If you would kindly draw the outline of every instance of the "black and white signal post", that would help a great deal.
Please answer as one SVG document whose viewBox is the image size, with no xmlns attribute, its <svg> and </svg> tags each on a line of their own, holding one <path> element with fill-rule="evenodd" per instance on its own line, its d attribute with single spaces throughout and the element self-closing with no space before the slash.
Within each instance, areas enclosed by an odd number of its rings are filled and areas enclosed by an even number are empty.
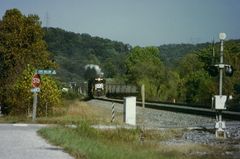
<svg viewBox="0 0 240 159">
<path fill-rule="evenodd" d="M 226 38 L 226 34 L 224 33 L 220 33 L 219 36 L 221 46 L 220 47 L 220 63 L 215 65 L 215 66 L 219 68 L 219 95 L 215 95 L 214 97 L 215 101 L 216 119 L 217 120 L 216 123 L 215 127 L 216 129 L 216 137 L 219 138 L 227 138 L 225 130 L 226 128 L 225 122 L 222 119 L 222 111 L 227 109 L 226 108 L 227 95 L 223 95 L 223 72 L 225 68 L 226 74 L 228 73 L 232 74 L 233 72 L 232 66 L 225 64 L 224 65 L 223 56 L 223 43 Z"/>
</svg>

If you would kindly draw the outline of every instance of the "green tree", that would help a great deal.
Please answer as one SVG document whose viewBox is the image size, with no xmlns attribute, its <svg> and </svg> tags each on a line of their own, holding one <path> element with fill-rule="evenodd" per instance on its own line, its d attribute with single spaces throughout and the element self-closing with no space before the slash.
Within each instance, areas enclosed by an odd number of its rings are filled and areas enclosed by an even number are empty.
<svg viewBox="0 0 240 159">
<path fill-rule="evenodd" d="M 183 57 L 181 61 L 180 60 L 179 70 L 182 83 L 179 86 L 179 96 L 182 101 L 189 103 L 210 104 L 211 100 L 211 98 L 216 92 L 217 86 L 216 88 L 215 78 L 217 77 L 211 77 L 208 73 L 208 66 L 213 65 L 214 57 L 212 57 L 212 50 L 209 46 L 209 48 L 205 48 L 201 50 L 196 51 Z"/>
<path fill-rule="evenodd" d="M 127 71 L 127 75 L 129 82 L 136 84 L 140 87 L 143 83 L 145 85 L 146 97 L 147 99 L 156 100 L 166 100 L 165 97 L 165 92 L 164 92 L 167 74 L 167 73 L 164 66 L 159 57 L 159 51 L 157 48 L 153 47 L 139 48 L 141 47 L 134 47 L 130 52 L 130 53 L 127 58 L 126 63 Z"/>
<path fill-rule="evenodd" d="M 29 99 L 31 98 L 31 94 L 29 93 L 31 86 L 31 78 L 36 68 L 44 69 L 45 68 L 51 68 L 56 67 L 49 58 L 49 53 L 46 44 L 43 40 L 43 31 L 41 27 L 38 16 L 34 15 L 30 15 L 28 16 L 22 15 L 20 11 L 16 9 L 7 10 L 0 23 L 0 69 L 1 73 L 0 80 L 0 102 L 6 105 L 11 108 L 13 114 L 24 114 L 26 111 L 26 109 L 23 110 L 22 107 L 29 104 Z M 48 92 L 48 90 L 40 92 L 43 94 Z"/>
<path fill-rule="evenodd" d="M 234 101 L 235 103 L 239 103 L 240 98 L 240 94 L 238 90 L 238 86 L 240 85 L 239 79 L 240 73 L 240 64 L 239 66 L 240 60 L 240 43 L 239 39 L 238 41 L 229 40 L 231 41 L 226 41 L 224 44 L 224 63 L 226 64 L 233 65 L 231 66 L 235 69 L 234 70 L 233 76 L 229 77 L 225 74 L 223 82 L 223 93 L 226 95 L 233 95 Z"/>
<path fill-rule="evenodd" d="M 116 68 L 117 67 L 113 64 L 112 59 L 107 59 L 106 62 L 105 62 L 103 67 L 104 71 L 104 76 L 108 78 L 113 78 L 117 73 Z"/>
<path fill-rule="evenodd" d="M 53 78 L 53 77 L 47 75 L 43 75 L 41 78 L 41 91 L 39 94 L 39 98 L 40 100 L 38 106 L 38 115 L 42 115 L 41 116 L 46 114 L 46 110 L 47 112 L 47 114 L 53 114 L 53 107 L 58 107 L 62 106 L 61 99 L 62 94 L 61 93 L 60 89 L 58 87 L 57 83 Z"/>
<path fill-rule="evenodd" d="M 124 62 L 126 54 L 129 50 L 130 46 L 125 44 L 107 39 L 105 39 L 98 37 L 93 37 L 88 34 L 79 34 L 71 32 L 68 32 L 58 28 L 45 28 L 45 39 L 48 45 L 49 50 L 54 53 L 55 58 L 59 65 L 58 72 L 62 72 L 56 75 L 61 81 L 68 82 L 72 79 L 69 77 L 74 77 L 73 79 L 76 81 L 80 81 L 84 80 L 84 66 L 88 64 L 96 64 L 100 66 L 104 72 L 107 78 L 119 76 L 120 77 L 125 74 L 126 70 L 124 66 Z"/>
<path fill-rule="evenodd" d="M 178 87 L 180 83 L 180 77 L 178 73 L 178 72 L 168 69 L 166 69 L 166 73 L 165 80 L 163 87 L 163 92 L 161 94 L 162 99 L 165 101 L 168 100 L 166 101 L 173 102 L 178 102 L 178 98 L 179 96 L 178 91 Z"/>
</svg>

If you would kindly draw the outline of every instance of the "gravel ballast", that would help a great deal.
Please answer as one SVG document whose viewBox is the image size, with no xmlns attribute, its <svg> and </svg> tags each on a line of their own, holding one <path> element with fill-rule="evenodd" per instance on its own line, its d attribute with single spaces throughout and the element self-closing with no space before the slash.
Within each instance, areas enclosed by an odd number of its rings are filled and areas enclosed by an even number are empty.
<svg viewBox="0 0 240 159">
<path fill-rule="evenodd" d="M 228 146 L 233 147 L 235 151 L 223 152 L 223 154 L 235 158 L 240 158 L 240 121 L 226 121 L 226 130 L 228 138 L 224 140 L 220 139 L 216 139 L 215 134 L 215 125 L 216 119 L 214 118 L 204 116 L 200 116 L 188 114 L 159 110 L 151 109 L 147 108 L 137 107 L 136 111 L 137 121 L 137 126 L 144 126 L 145 129 L 160 129 L 158 130 L 166 129 L 170 129 L 179 128 L 186 129 L 181 139 L 174 139 L 162 142 L 163 144 L 178 145 L 189 143 L 195 144 L 210 145 L 217 145 L 221 147 Z M 93 106 L 97 106 L 107 110 L 111 113 L 112 105 L 113 103 L 105 101 L 95 100 L 91 100 L 87 103 Z M 123 115 L 123 104 L 115 103 L 115 112 Z M 122 115 L 120 118 L 123 119 Z"/>
</svg>

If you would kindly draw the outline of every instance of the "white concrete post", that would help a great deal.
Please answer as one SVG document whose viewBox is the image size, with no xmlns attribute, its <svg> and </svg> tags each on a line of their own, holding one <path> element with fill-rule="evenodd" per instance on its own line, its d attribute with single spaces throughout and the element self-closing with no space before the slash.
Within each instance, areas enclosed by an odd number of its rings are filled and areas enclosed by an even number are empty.
<svg viewBox="0 0 240 159">
<path fill-rule="evenodd" d="M 125 97 L 124 100 L 124 122 L 131 125 L 136 125 L 136 97 Z"/>
</svg>

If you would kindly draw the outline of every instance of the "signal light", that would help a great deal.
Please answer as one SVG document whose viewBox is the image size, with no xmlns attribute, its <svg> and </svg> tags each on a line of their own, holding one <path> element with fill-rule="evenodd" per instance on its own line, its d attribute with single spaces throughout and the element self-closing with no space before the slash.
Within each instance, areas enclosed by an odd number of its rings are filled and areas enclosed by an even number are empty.
<svg viewBox="0 0 240 159">
<path fill-rule="evenodd" d="M 231 77 L 233 74 L 234 70 L 232 66 L 230 65 L 228 66 L 226 66 L 225 71 L 225 75 Z"/>
<path fill-rule="evenodd" d="M 218 75 L 219 73 L 219 71 L 217 67 L 215 66 L 208 66 L 207 70 L 208 70 L 209 75 L 214 77 Z"/>
</svg>

